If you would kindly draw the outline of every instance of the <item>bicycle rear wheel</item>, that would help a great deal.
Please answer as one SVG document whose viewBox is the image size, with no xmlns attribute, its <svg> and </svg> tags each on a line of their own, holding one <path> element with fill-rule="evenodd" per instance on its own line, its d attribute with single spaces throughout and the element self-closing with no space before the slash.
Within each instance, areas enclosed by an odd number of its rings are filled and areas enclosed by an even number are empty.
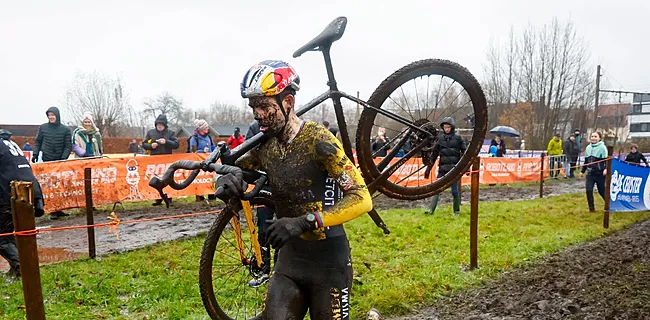
<svg viewBox="0 0 650 320">
<path fill-rule="evenodd" d="M 483 92 L 479 83 L 470 72 L 458 64 L 447 60 L 427 59 L 412 63 L 398 70 L 384 80 L 372 94 L 368 101 L 369 105 L 384 110 L 408 120 L 411 124 L 427 132 L 417 132 L 394 119 L 369 108 L 364 108 L 361 114 L 356 135 L 356 148 L 359 167 L 367 183 L 375 181 L 383 171 L 399 160 L 399 153 L 406 153 L 429 137 L 435 137 L 419 151 L 415 153 L 385 181 L 376 185 L 377 190 L 392 198 L 408 200 L 422 199 L 438 193 L 448 187 L 469 169 L 472 159 L 478 155 L 484 140 L 487 127 L 487 103 Z M 467 143 L 467 148 L 453 169 L 437 179 L 435 172 L 426 180 L 423 176 L 426 167 L 435 165 L 429 160 L 437 146 L 437 139 L 442 137 L 441 120 L 446 117 L 455 118 L 456 126 L 455 130 L 462 135 Z"/>
<path fill-rule="evenodd" d="M 199 275 L 199 287 L 204 306 L 211 319 L 227 320 L 242 319 L 261 319 L 261 314 L 266 293 L 266 285 L 256 288 L 248 287 L 248 280 L 261 274 L 263 269 L 257 265 L 251 237 L 258 235 L 249 233 L 244 223 L 238 222 L 232 218 L 239 215 L 242 208 L 241 201 L 233 200 L 228 203 L 213 223 L 206 237 L 201 253 Z M 253 199 L 250 204 L 260 204 L 261 200 Z M 267 267 L 272 270 L 270 258 Z M 240 251 L 244 256 L 243 260 Z"/>
</svg>

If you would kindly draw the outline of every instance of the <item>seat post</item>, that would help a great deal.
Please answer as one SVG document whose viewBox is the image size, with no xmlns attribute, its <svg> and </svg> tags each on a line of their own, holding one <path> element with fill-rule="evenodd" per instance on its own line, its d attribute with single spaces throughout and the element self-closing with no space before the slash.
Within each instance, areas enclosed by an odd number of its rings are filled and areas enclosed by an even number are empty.
<svg viewBox="0 0 650 320">
<path fill-rule="evenodd" d="M 322 52 L 325 60 L 325 64 L 328 76 L 328 85 L 331 91 L 338 91 L 337 83 L 336 82 L 333 71 L 333 68 L 330 55 L 330 51 L 331 43 L 327 46 L 322 48 Z"/>
</svg>

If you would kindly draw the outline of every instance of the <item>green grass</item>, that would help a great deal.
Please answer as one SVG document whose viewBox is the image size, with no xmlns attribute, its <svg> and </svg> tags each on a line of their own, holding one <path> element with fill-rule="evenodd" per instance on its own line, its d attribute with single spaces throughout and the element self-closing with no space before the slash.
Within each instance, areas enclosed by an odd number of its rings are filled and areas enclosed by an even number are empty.
<svg viewBox="0 0 650 320">
<path fill-rule="evenodd" d="M 479 219 L 479 270 L 464 271 L 469 262 L 469 206 L 463 206 L 460 217 L 452 217 L 450 206 L 440 206 L 434 216 L 425 216 L 421 210 L 391 210 L 381 214 L 393 233 L 387 237 L 365 216 L 345 225 L 350 239 L 355 270 L 352 298 L 352 319 L 361 319 L 367 310 L 373 306 L 386 315 L 398 315 L 406 313 L 416 306 L 429 303 L 438 297 L 460 288 L 477 285 L 501 272 L 523 263 L 528 263 L 573 244 L 596 238 L 650 217 L 650 212 L 612 213 L 609 231 L 602 228 L 602 213 L 587 213 L 585 195 L 575 194 L 527 201 L 481 203 Z M 198 262 L 203 236 L 191 239 L 165 243 L 126 253 L 107 256 L 95 261 L 85 259 L 41 267 L 41 277 L 47 317 L 53 319 L 206 319 L 198 288 Z M 0 319 L 21 319 L 25 317 L 22 287 L 20 282 L 0 285 Z M 596 206 L 602 208 L 602 201 Z"/>
</svg>

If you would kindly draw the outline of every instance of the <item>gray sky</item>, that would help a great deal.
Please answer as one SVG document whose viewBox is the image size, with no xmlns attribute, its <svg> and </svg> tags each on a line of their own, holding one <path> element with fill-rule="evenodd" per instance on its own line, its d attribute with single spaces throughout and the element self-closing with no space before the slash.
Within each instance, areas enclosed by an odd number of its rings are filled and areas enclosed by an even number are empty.
<svg viewBox="0 0 650 320">
<path fill-rule="evenodd" d="M 611 89 L 650 90 L 650 44 L 648 40 L 650 1 L 563 0 L 523 1 L 458 0 L 324 1 L 259 1 L 255 0 L 233 1 L 196 0 L 182 1 L 18 1 L 0 0 L 0 107 L 3 111 L 0 123 L 38 124 L 46 121 L 45 110 L 52 105 L 59 106 L 66 118 L 63 106 L 65 89 L 77 72 L 97 72 L 121 77 L 135 107 L 140 108 L 144 99 L 168 91 L 181 98 L 189 108 L 205 108 L 216 100 L 240 104 L 239 83 L 249 66 L 263 59 L 283 59 L 293 65 L 301 76 L 302 88 L 297 98 L 300 105 L 327 88 L 322 54 L 310 52 L 297 59 L 290 57 L 295 50 L 316 35 L 334 18 L 343 15 L 349 19 L 345 34 L 331 49 L 334 68 L 340 88 L 352 94 L 358 91 L 365 100 L 382 80 L 395 70 L 415 60 L 426 58 L 444 58 L 461 63 L 481 80 L 486 48 L 492 38 L 506 38 L 511 25 L 521 29 L 529 23 L 537 24 L 548 23 L 555 16 L 561 19 L 571 18 L 590 47 L 593 64 L 602 64 L 606 86 Z"/>
</svg>

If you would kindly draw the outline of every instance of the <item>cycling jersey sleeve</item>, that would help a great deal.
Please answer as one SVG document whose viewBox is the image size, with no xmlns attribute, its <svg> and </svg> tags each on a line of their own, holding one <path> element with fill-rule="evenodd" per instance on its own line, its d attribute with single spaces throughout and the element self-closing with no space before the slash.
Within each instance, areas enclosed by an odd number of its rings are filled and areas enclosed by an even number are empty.
<svg viewBox="0 0 650 320">
<path fill-rule="evenodd" d="M 261 163 L 258 156 L 256 149 L 252 149 L 236 160 L 235 164 L 242 169 L 253 170 L 261 169 Z"/>
<path fill-rule="evenodd" d="M 321 136 L 323 137 L 316 143 L 315 148 L 316 161 L 322 166 L 337 183 L 343 192 L 343 198 L 328 210 L 319 214 L 321 219 L 317 219 L 320 227 L 327 227 L 342 224 L 370 211 L 372 208 L 372 200 L 361 174 L 346 155 L 341 144 L 330 132 L 323 128 Z"/>
</svg>

